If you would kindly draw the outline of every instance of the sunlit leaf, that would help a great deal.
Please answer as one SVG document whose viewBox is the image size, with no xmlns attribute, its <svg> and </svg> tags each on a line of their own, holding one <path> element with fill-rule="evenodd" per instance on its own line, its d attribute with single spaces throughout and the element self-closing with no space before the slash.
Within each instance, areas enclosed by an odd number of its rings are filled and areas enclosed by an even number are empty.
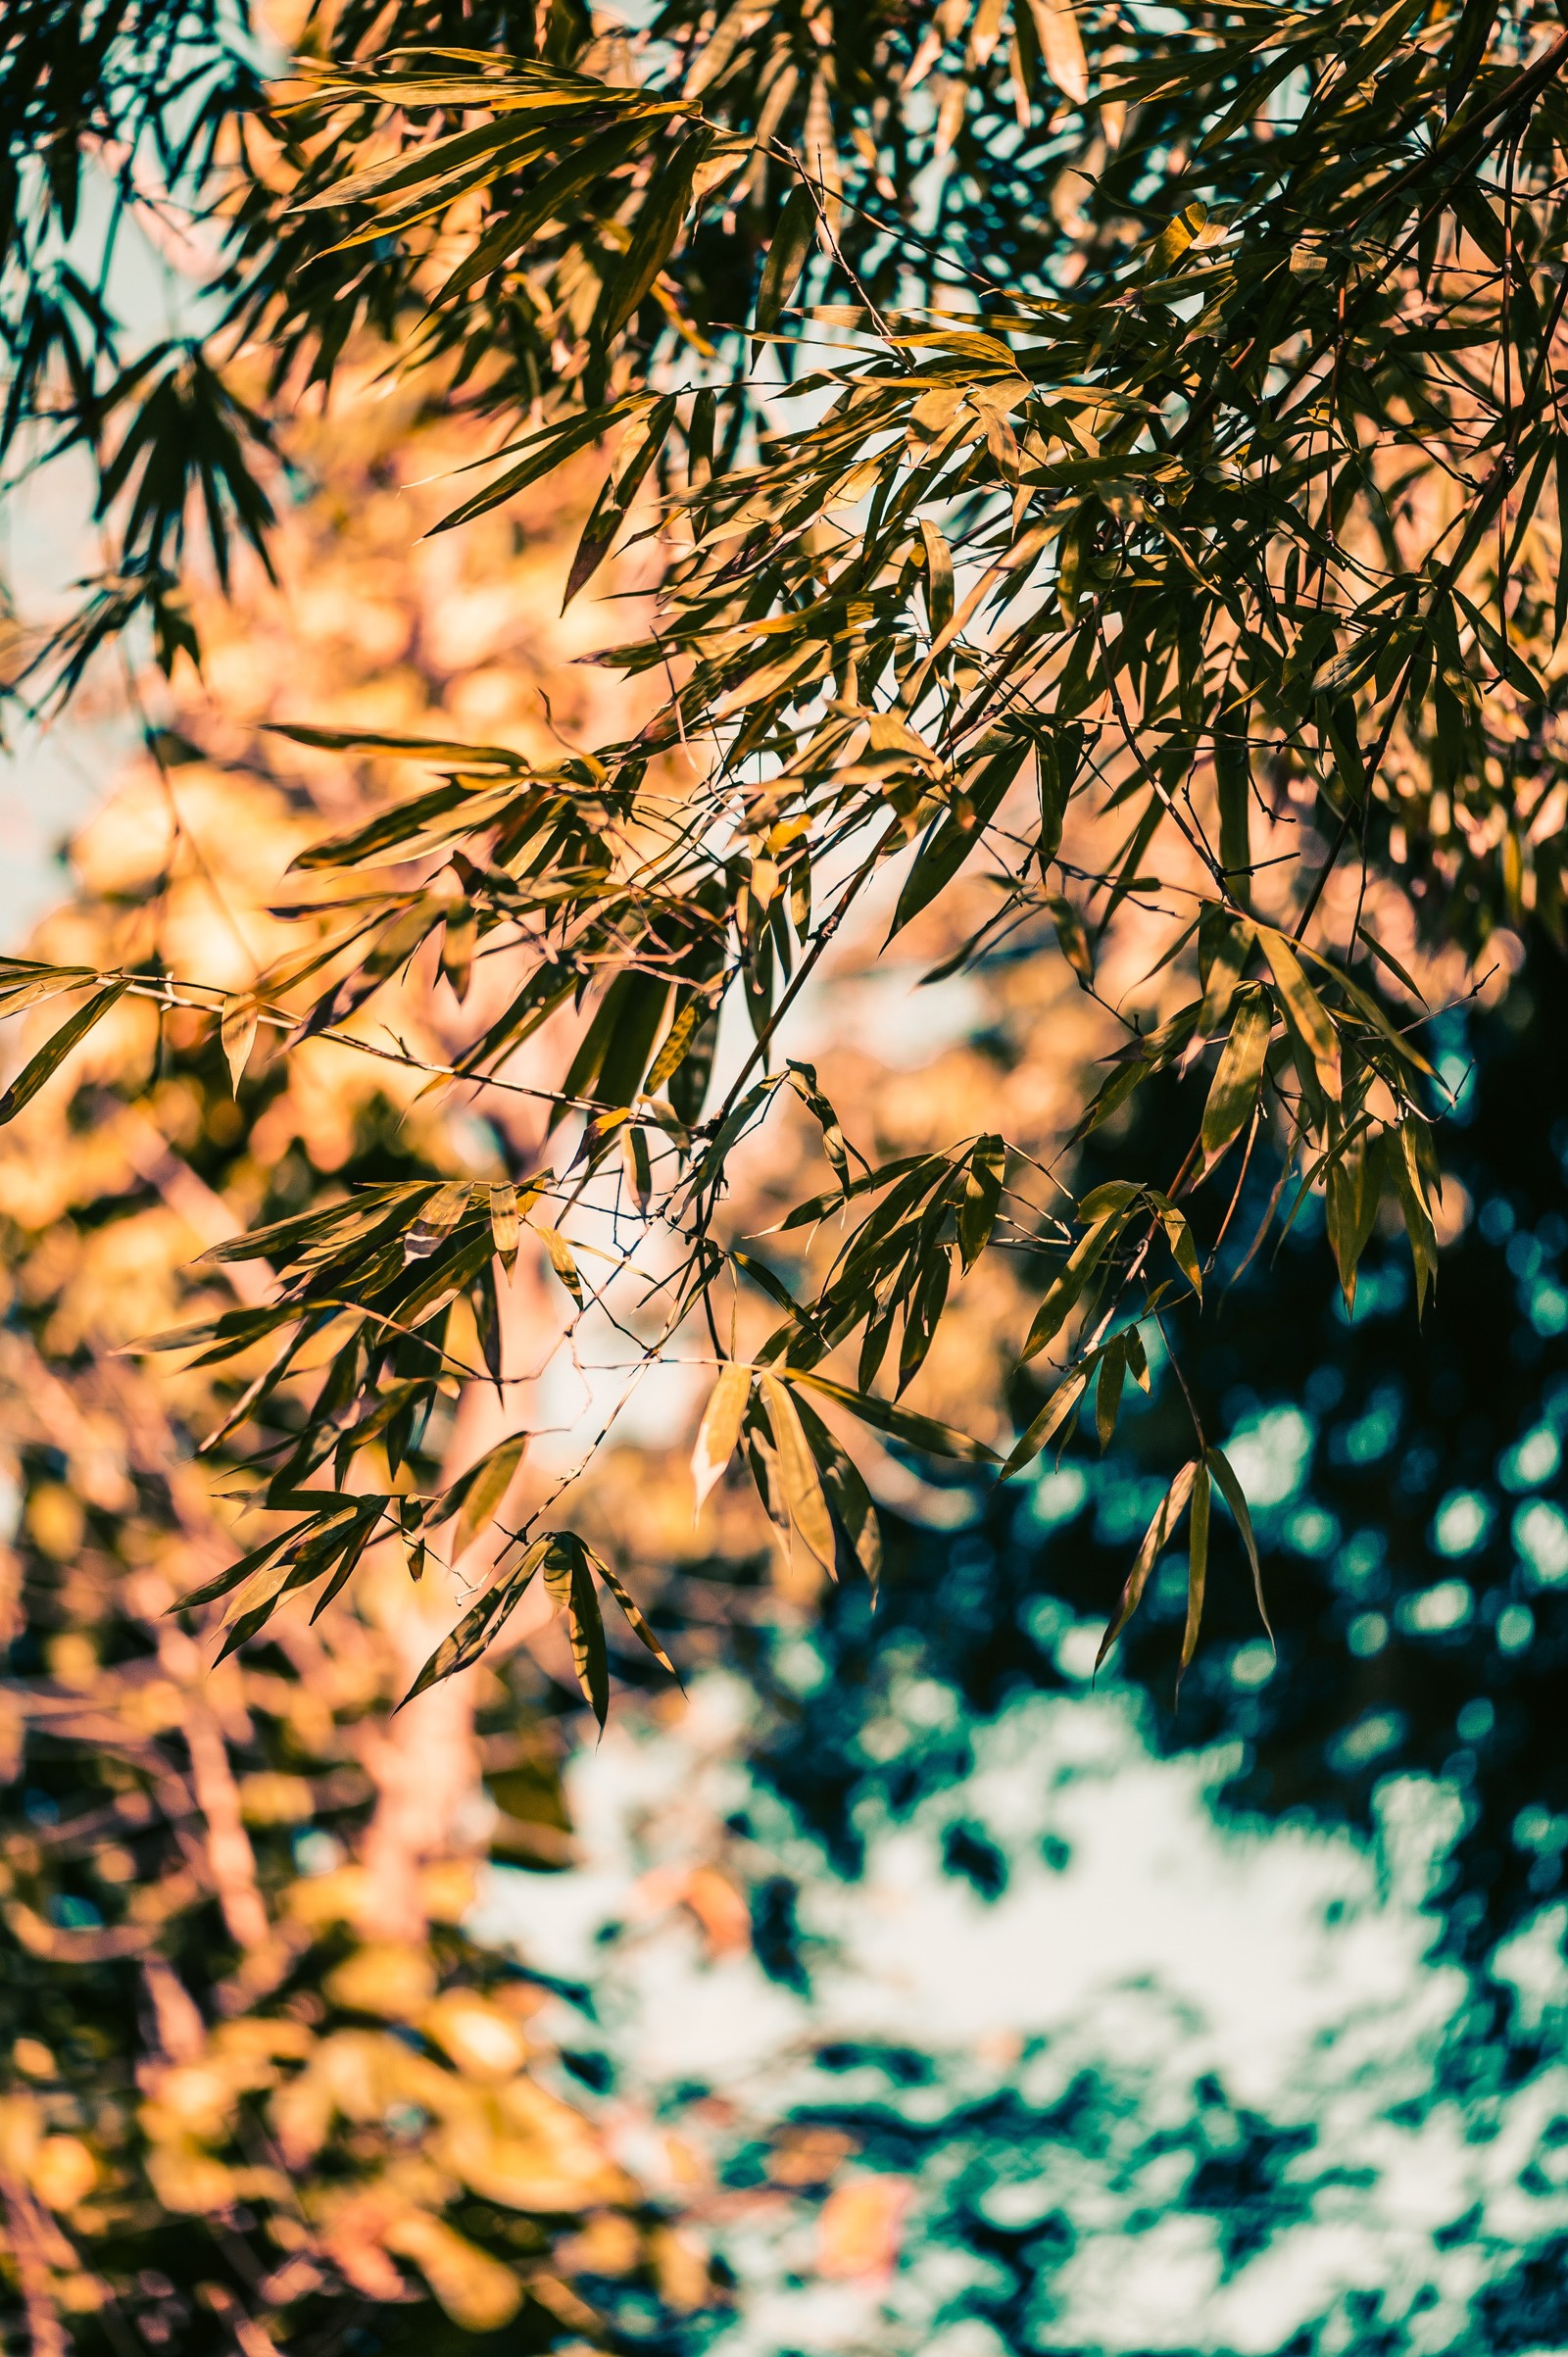
<svg viewBox="0 0 1568 2357">
<path fill-rule="evenodd" d="M 753 1370 L 747 1365 L 730 1361 L 721 1368 L 702 1416 L 692 1456 L 692 1471 L 695 1494 L 694 1519 L 700 1515 L 704 1504 L 727 1466 L 737 1446 L 751 1391 Z"/>
</svg>

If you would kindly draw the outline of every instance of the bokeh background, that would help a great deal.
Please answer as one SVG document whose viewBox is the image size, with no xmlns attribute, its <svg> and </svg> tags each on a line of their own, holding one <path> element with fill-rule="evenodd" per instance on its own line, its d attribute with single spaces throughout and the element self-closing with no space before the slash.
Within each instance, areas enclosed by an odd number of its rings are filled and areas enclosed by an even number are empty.
<svg viewBox="0 0 1568 2357">
<path fill-rule="evenodd" d="M 206 1371 L 123 1347 L 234 1296 L 195 1255 L 238 1227 L 420 1169 L 501 1170 L 509 1113 L 419 1096 L 417 1078 L 316 1044 L 286 1063 L 257 1058 L 236 1096 L 212 1028 L 128 1001 L 0 1143 L 1 1383 L 10 1651 L 2 1712 L 8 2090 L 0 2102 L 0 2172 L 20 2347 L 380 2351 L 587 2346 L 679 2352 L 1520 2352 L 1568 2347 L 1568 2070 L 1564 2070 L 1568 1424 L 1568 974 L 1554 947 L 1500 937 L 1430 1032 L 1454 1107 L 1444 1129 L 1446 1249 L 1436 1301 L 1418 1326 L 1404 1245 L 1379 1239 L 1347 1316 L 1312 1202 L 1202 1324 L 1193 1373 L 1254 1505 L 1278 1647 L 1262 1635 L 1239 1551 L 1217 1560 L 1201 1652 L 1173 1697 L 1186 1571 L 1174 1562 L 1097 1682 L 1099 1632 L 1178 1446 L 1171 1385 L 1132 1401 L 1110 1459 L 1083 1433 L 1004 1492 L 881 1451 L 867 1467 L 889 1539 L 878 1598 L 791 1562 L 738 1485 L 693 1521 L 687 1458 L 700 1383 L 680 1367 L 643 1386 L 582 1495 L 578 1522 L 634 1579 L 683 1675 L 676 1688 L 627 1640 L 609 1733 L 593 1741 L 558 1629 L 525 1626 L 495 1661 L 391 1716 L 458 1593 L 380 1551 L 318 1624 L 289 1613 L 216 1673 L 203 1630 L 169 1607 L 249 1541 L 208 1435 L 233 1399 Z M 621 691 L 582 658 L 624 627 L 635 568 L 558 621 L 559 576 L 593 475 L 462 534 L 418 542 L 463 443 L 369 392 L 329 419 L 300 419 L 278 574 L 205 610 L 203 676 L 102 678 L 70 719 L 17 737 L 4 782 L 6 945 L 59 960 L 149 959 L 236 988 L 285 937 L 273 908 L 292 854 L 408 777 L 265 735 L 277 718 L 467 735 L 539 749 L 608 730 Z M 869 1154 L 996 1126 L 1050 1159 L 1103 1035 L 1060 960 L 1027 952 L 923 989 L 961 908 L 881 962 L 874 929 L 845 944 L 787 1045 L 813 1057 Z M 525 1253 L 507 1315 L 531 1485 L 572 1464 L 616 1381 L 611 1350 L 557 1350 L 569 1303 Z M 931 1412 L 1001 1432 L 1008 1280 L 982 1277 L 921 1378 Z M 10 565 L 46 600 L 72 577 L 70 482 L 8 519 Z M 806 1124 L 774 1130 L 740 1170 L 742 1209 L 759 1230 L 808 1169 Z M 420 967 L 378 1018 L 432 1055 L 475 1024 Z M 481 1401 L 456 1413 L 454 1463 L 495 1437 Z"/>
</svg>

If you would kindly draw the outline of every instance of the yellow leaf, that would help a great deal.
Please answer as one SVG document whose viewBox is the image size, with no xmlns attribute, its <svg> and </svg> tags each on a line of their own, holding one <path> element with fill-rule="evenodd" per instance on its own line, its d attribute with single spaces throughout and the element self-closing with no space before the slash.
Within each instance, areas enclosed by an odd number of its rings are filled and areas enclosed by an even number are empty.
<svg viewBox="0 0 1568 2357">
<path fill-rule="evenodd" d="M 244 995 L 225 998 L 220 1016 L 220 1040 L 230 1073 L 232 1090 L 235 1096 L 256 1037 L 259 1020 L 259 1009 L 254 997 Z"/>
<path fill-rule="evenodd" d="M 738 1443 L 751 1388 L 752 1367 L 732 1362 L 721 1369 L 703 1415 L 692 1457 L 695 1497 L 694 1521 L 722 1474 Z"/>
<path fill-rule="evenodd" d="M 762 1397 L 766 1405 L 778 1458 L 779 1472 L 791 1523 L 814 1558 L 831 1574 L 836 1569 L 836 1552 L 832 1520 L 817 1468 L 795 1404 L 784 1385 L 774 1376 L 763 1374 L 760 1379 Z"/>
<path fill-rule="evenodd" d="M 1081 108 L 1087 101 L 1089 93 L 1087 60 L 1073 10 L 1064 0 L 1029 0 L 1035 27 L 1050 77 L 1068 99 Z"/>
</svg>

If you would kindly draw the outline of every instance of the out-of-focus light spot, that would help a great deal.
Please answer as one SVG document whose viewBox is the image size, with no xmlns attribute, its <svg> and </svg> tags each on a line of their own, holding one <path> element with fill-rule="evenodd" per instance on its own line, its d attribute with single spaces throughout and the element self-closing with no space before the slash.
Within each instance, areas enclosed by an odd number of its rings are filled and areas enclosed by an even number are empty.
<svg viewBox="0 0 1568 2357">
<path fill-rule="evenodd" d="M 1473 1059 L 1448 1049 L 1437 1059 L 1437 1072 L 1451 1101 L 1447 1109 L 1449 1116 L 1463 1122 L 1469 1119 L 1474 1110 L 1474 1091 L 1469 1085 L 1473 1076 Z"/>
<path fill-rule="evenodd" d="M 1043 1536 L 1069 1520 L 1080 1511 L 1088 1497 L 1088 1483 L 1084 1472 L 1077 1465 L 1066 1464 L 1046 1471 L 1035 1483 L 1027 1495 L 1020 1517 L 1024 1527 L 1020 1535 L 1027 1538 L 1030 1526 Z"/>
<path fill-rule="evenodd" d="M 1535 1585 L 1553 1588 L 1568 1579 L 1568 1518 L 1554 1502 L 1537 1498 L 1517 1508 L 1512 1519 L 1511 1533 L 1514 1546 Z"/>
<path fill-rule="evenodd" d="M 1461 1626 L 1470 1618 L 1474 1608 L 1473 1593 L 1468 1583 L 1460 1579 L 1449 1579 L 1438 1583 L 1419 1594 L 1402 1598 L 1396 1609 L 1396 1621 L 1402 1632 L 1424 1635 L 1439 1634 Z"/>
<path fill-rule="evenodd" d="M 1053 1649 L 1061 1633 L 1072 1617 L 1068 1606 L 1057 1597 L 1050 1596 L 1027 1598 L 1019 1613 L 1020 1623 L 1034 1644 L 1046 1651 Z"/>
<path fill-rule="evenodd" d="M 102 1928 L 104 1919 L 100 1911 L 92 1902 L 76 1894 L 66 1893 L 57 1895 L 49 1901 L 49 1912 L 56 1924 L 64 1929 L 88 1931 Z"/>
<path fill-rule="evenodd" d="M 1534 1616 L 1529 1607 L 1519 1603 L 1509 1603 L 1498 1615 L 1495 1632 L 1498 1648 L 1505 1653 L 1511 1654 L 1525 1650 L 1533 1641 L 1535 1630 Z"/>
<path fill-rule="evenodd" d="M 1527 1281 L 1538 1273 L 1544 1255 L 1538 1240 L 1529 1230 L 1520 1230 L 1509 1239 L 1505 1253 L 1505 1262 L 1511 1274 Z"/>
<path fill-rule="evenodd" d="M 1538 1426 L 1526 1434 L 1502 1454 L 1498 1467 L 1498 1477 L 1503 1486 L 1511 1490 L 1519 1490 L 1538 1486 L 1555 1476 L 1561 1462 L 1561 1444 L 1556 1434 L 1547 1426 Z"/>
<path fill-rule="evenodd" d="M 331 1833 L 319 1828 L 310 1828 L 297 1834 L 292 1844 L 295 1865 L 305 1876 L 316 1876 L 333 1872 L 345 1862 L 347 1853 L 342 1843 Z"/>
<path fill-rule="evenodd" d="M 1475 1744 L 1483 1742 L 1492 1731 L 1495 1720 L 1494 1707 L 1490 1698 L 1482 1696 L 1473 1698 L 1462 1706 L 1456 1717 L 1456 1733 L 1465 1744 Z"/>
<path fill-rule="evenodd" d="M 926 1677 L 911 1679 L 900 1686 L 894 1698 L 897 1709 L 907 1724 L 930 1730 L 941 1730 L 951 1727 L 959 1715 L 959 1701 L 953 1690 L 938 1680 Z"/>
<path fill-rule="evenodd" d="M 1095 1674 L 1095 1664 L 1102 1630 L 1094 1623 L 1080 1622 L 1065 1631 L 1055 1645 L 1054 1658 L 1058 1671 L 1065 1677 L 1087 1683 Z M 1113 1674 L 1116 1658 L 1113 1653 L 1100 1674 L 1103 1678 Z"/>
<path fill-rule="evenodd" d="M 1405 1733 L 1405 1714 L 1393 1710 L 1370 1711 L 1348 1729 L 1329 1748 L 1329 1760 L 1338 1773 L 1363 1769 L 1397 1748 Z"/>
<path fill-rule="evenodd" d="M 1286 1524 L 1286 1538 L 1291 1547 L 1300 1553 L 1316 1557 L 1329 1553 L 1339 1542 L 1340 1527 L 1337 1517 L 1325 1509 L 1314 1506 L 1305 1506 L 1294 1511 Z"/>
<path fill-rule="evenodd" d="M 1358 1325 L 1370 1318 L 1393 1315 L 1402 1308 L 1408 1297 L 1410 1279 L 1404 1261 L 1390 1259 L 1379 1265 L 1363 1265 L 1358 1273 L 1353 1310 L 1347 1308 L 1343 1295 L 1336 1294 L 1333 1310 L 1341 1324 Z"/>
<path fill-rule="evenodd" d="M 1494 1508 L 1482 1494 L 1467 1489 L 1449 1492 L 1438 1508 L 1431 1527 L 1431 1544 L 1444 1555 L 1453 1557 L 1472 1553 L 1486 1542 L 1494 1517 Z"/>
<path fill-rule="evenodd" d="M 1358 1614 L 1348 1629 L 1347 1640 L 1350 1652 L 1357 1658 L 1369 1658 L 1381 1651 L 1387 1643 L 1389 1634 L 1389 1622 L 1381 1612 L 1372 1611 Z"/>
<path fill-rule="evenodd" d="M 1102 1488 L 1098 1500 L 1095 1533 L 1098 1543 L 1114 1547 L 1140 1540 L 1165 1493 L 1166 1482 L 1160 1477 L 1114 1480 Z"/>
<path fill-rule="evenodd" d="M 1511 1836 L 1517 1847 L 1539 1853 L 1558 1852 L 1568 1846 L 1568 1816 L 1555 1814 L 1540 1804 L 1529 1804 L 1518 1812 Z"/>
<path fill-rule="evenodd" d="M 1340 1434 L 1338 1450 L 1348 1462 L 1362 1464 L 1378 1461 L 1393 1446 L 1398 1430 L 1399 1404 L 1397 1394 L 1386 1385 L 1374 1393 L 1364 1412 Z"/>
<path fill-rule="evenodd" d="M 780 1681 L 798 1695 L 808 1696 L 819 1691 L 827 1679 L 827 1669 L 817 1648 L 806 1639 L 801 1638 L 781 1645 L 775 1656 L 775 1669 Z"/>
<path fill-rule="evenodd" d="M 1526 1306 L 1530 1322 L 1536 1333 L 1544 1337 L 1556 1337 L 1568 1329 L 1568 1292 L 1552 1278 L 1542 1278 L 1532 1287 Z"/>
<path fill-rule="evenodd" d="M 1246 1691 L 1255 1690 L 1267 1683 L 1274 1673 L 1277 1664 L 1272 1646 L 1265 1640 L 1254 1640 L 1238 1647 L 1231 1660 L 1230 1675 L 1233 1683 Z"/>
<path fill-rule="evenodd" d="M 1369 1530 L 1355 1532 L 1345 1544 L 1336 1566 L 1337 1584 L 1354 1594 L 1363 1593 L 1381 1584 L 1385 1542 L 1381 1533 Z"/>
<path fill-rule="evenodd" d="M 1515 1215 L 1511 1205 L 1503 1197 L 1494 1197 L 1483 1205 L 1478 1218 L 1478 1224 L 1485 1239 L 1494 1246 L 1503 1243 L 1513 1231 L 1515 1224 Z"/>
<path fill-rule="evenodd" d="M 1280 1406 L 1266 1411 L 1240 1427 L 1227 1444 L 1226 1454 L 1253 1509 L 1282 1505 L 1299 1490 L 1312 1449 L 1315 1430 L 1307 1417 L 1296 1406 Z"/>
</svg>

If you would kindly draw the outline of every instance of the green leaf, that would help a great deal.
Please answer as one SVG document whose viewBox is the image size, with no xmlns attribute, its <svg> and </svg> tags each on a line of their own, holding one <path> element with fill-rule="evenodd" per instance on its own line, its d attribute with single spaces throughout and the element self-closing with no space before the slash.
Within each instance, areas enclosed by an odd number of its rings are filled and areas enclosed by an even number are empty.
<svg viewBox="0 0 1568 2357">
<path fill-rule="evenodd" d="M 606 341 L 616 334 L 636 312 L 669 259 L 690 206 L 696 170 L 712 143 L 713 133 L 705 126 L 682 133 L 658 167 L 644 194 L 629 248 L 604 288 L 592 330 Z"/>
<path fill-rule="evenodd" d="M 1250 807 L 1252 789 L 1249 749 L 1245 736 L 1216 728 L 1213 741 L 1219 818 L 1219 860 L 1230 896 L 1244 908 L 1250 905 L 1251 888 Z"/>
<path fill-rule="evenodd" d="M 799 283 L 815 233 L 817 215 L 812 195 L 804 183 L 798 183 L 786 200 L 776 223 L 760 285 L 754 323 L 753 366 L 760 356 L 763 339 L 776 327 L 779 318 Z"/>
<path fill-rule="evenodd" d="M 803 1369 L 787 1367 L 782 1370 L 783 1379 L 795 1387 L 804 1387 L 836 1402 L 867 1424 L 920 1452 L 970 1462 L 997 1462 L 995 1452 L 986 1446 L 932 1418 Z"/>
<path fill-rule="evenodd" d="M 518 1431 L 494 1446 L 444 1491 L 440 1503 L 440 1519 L 453 1512 L 459 1516 L 449 1554 L 454 1566 L 492 1522 L 506 1497 L 524 1455 L 530 1435 Z"/>
<path fill-rule="evenodd" d="M 1363 1129 L 1339 1138 L 1326 1163 L 1325 1180 L 1327 1229 L 1348 1311 L 1353 1309 L 1358 1262 L 1375 1225 L 1382 1156 L 1370 1151 Z"/>
<path fill-rule="evenodd" d="M 1086 989 L 1093 983 L 1094 960 L 1083 919 L 1072 904 L 1059 894 L 1047 895 L 1047 905 L 1052 915 L 1061 953 Z"/>
<path fill-rule="evenodd" d="M 71 1016 L 33 1056 L 0 1096 L 0 1124 L 11 1120 L 50 1080 L 74 1049 L 81 1043 L 124 994 L 129 985 L 127 977 L 121 977 L 100 990 Z"/>
<path fill-rule="evenodd" d="M 1087 1283 L 1106 1250 L 1117 1240 L 1126 1222 L 1127 1210 L 1123 1203 L 1100 1210 L 1048 1289 L 1034 1316 L 1020 1355 L 1020 1363 L 1025 1363 L 1053 1341 L 1076 1305 Z M 1080 1208 L 1090 1210 L 1088 1199 Z"/>
<path fill-rule="evenodd" d="M 676 399 L 671 395 L 660 401 L 644 419 L 634 421 L 628 429 L 612 469 L 602 489 L 580 536 L 568 575 L 563 601 L 564 613 L 605 560 L 634 502 L 642 482 L 664 442 L 676 414 Z"/>
<path fill-rule="evenodd" d="M 953 621 L 955 611 L 955 580 L 952 551 L 933 517 L 921 516 L 919 526 L 926 563 L 926 599 L 929 628 L 933 638 L 939 637 Z"/>
<path fill-rule="evenodd" d="M 1102 1450 L 1107 1447 L 1114 1433 L 1128 1361 L 1125 1339 L 1119 1336 L 1112 1340 L 1101 1357 L 1096 1396 L 1096 1421 L 1098 1437 Z"/>
<path fill-rule="evenodd" d="M 1257 936 L 1274 978 L 1281 1006 L 1296 1047 L 1298 1075 L 1305 1084 L 1313 1073 L 1326 1098 L 1337 1103 L 1342 1091 L 1339 1036 L 1322 1003 L 1311 986 L 1291 943 L 1271 927 L 1258 925 Z"/>
<path fill-rule="evenodd" d="M 1422 1314 L 1428 1290 L 1436 1281 L 1438 1251 L 1435 1230 L 1427 1198 L 1425 1181 L 1416 1152 L 1413 1118 L 1406 1118 L 1392 1141 L 1388 1158 L 1404 1220 L 1415 1273 L 1418 1316 Z"/>
<path fill-rule="evenodd" d="M 1207 1452 L 1207 1463 L 1236 1523 L 1245 1547 L 1252 1576 L 1256 1605 L 1265 1631 L 1273 1644 L 1273 1633 L 1265 1604 L 1258 1551 L 1252 1523 L 1245 1493 L 1227 1457 L 1220 1449 L 1211 1447 Z"/>
<path fill-rule="evenodd" d="M 1465 0 L 1448 50 L 1448 67 L 1445 96 L 1445 113 L 1451 119 L 1467 95 L 1483 58 L 1498 12 L 1498 0 Z"/>
<path fill-rule="evenodd" d="M 879 1520 L 873 1501 L 857 1467 L 807 1400 L 797 1398 L 797 1409 L 834 1515 L 855 1557 L 874 1591 L 880 1574 L 882 1551 Z"/>
<path fill-rule="evenodd" d="M 517 445 L 530 454 L 457 508 L 432 528 L 434 533 L 449 530 L 482 516 L 539 481 L 604 435 L 612 426 L 651 406 L 655 396 L 640 393 L 584 413 L 569 413 Z"/>
<path fill-rule="evenodd" d="M 1206 1458 L 1198 1463 L 1193 1482 L 1190 1510 L 1188 1601 L 1177 1686 L 1196 1654 L 1205 1598 L 1210 1508 L 1210 1475 Z"/>
<path fill-rule="evenodd" d="M 1154 1205 L 1174 1261 L 1195 1295 L 1200 1300 L 1202 1291 L 1200 1265 L 1189 1223 L 1183 1213 L 1162 1195 L 1152 1190 L 1149 1198 Z"/>
<path fill-rule="evenodd" d="M 1000 1205 L 1006 1155 L 1005 1144 L 998 1133 L 988 1133 L 978 1139 L 968 1157 L 963 1196 L 956 1211 L 956 1231 L 964 1271 L 973 1267 L 990 1240 Z"/>
<path fill-rule="evenodd" d="M 1173 1538 L 1188 1501 L 1199 1467 L 1196 1462 L 1189 1462 L 1178 1472 L 1152 1517 L 1097 1652 L 1095 1667 L 1097 1671 L 1141 1602 L 1147 1584 L 1160 1553 Z"/>
<path fill-rule="evenodd" d="M 1004 1481 L 1028 1463 L 1045 1449 L 1076 1408 L 1087 1387 L 1094 1363 L 1093 1357 L 1069 1373 L 1049 1399 L 1016 1442 L 1001 1467 L 999 1478 Z"/>
<path fill-rule="evenodd" d="M 702 997 L 693 996 L 679 1008 L 645 1077 L 642 1092 L 649 1096 L 658 1094 L 681 1064 L 691 1047 L 696 1033 L 709 1011 L 707 1003 Z"/>
<path fill-rule="evenodd" d="M 953 812 L 944 813 L 934 823 L 916 857 L 902 891 L 888 936 L 889 941 L 944 889 L 969 857 L 1022 766 L 1030 749 L 1030 739 L 1019 734 L 977 767 L 965 784 L 968 810 L 962 817 Z"/>
<path fill-rule="evenodd" d="M 472 1183 L 466 1179 L 443 1182 L 425 1201 L 403 1236 L 403 1256 L 406 1264 L 432 1257 L 449 1239 L 470 1207 L 473 1194 Z"/>
<path fill-rule="evenodd" d="M 492 1185 L 490 1193 L 490 1219 L 493 1250 L 510 1273 L 514 1265 L 520 1242 L 520 1215 L 516 1189 L 511 1182 Z"/>
<path fill-rule="evenodd" d="M 304 1526 L 296 1525 L 249 1551 L 212 1579 L 177 1599 L 169 1609 L 171 1613 L 198 1609 L 227 1595 L 290 1546 Z"/>
<path fill-rule="evenodd" d="M 1239 1004 L 1229 1034 L 1219 1059 L 1202 1113 L 1200 1139 L 1205 1165 L 1210 1167 L 1220 1159 L 1250 1120 L 1264 1070 L 1273 1022 L 1273 1009 L 1261 990 L 1250 992 Z"/>
</svg>

